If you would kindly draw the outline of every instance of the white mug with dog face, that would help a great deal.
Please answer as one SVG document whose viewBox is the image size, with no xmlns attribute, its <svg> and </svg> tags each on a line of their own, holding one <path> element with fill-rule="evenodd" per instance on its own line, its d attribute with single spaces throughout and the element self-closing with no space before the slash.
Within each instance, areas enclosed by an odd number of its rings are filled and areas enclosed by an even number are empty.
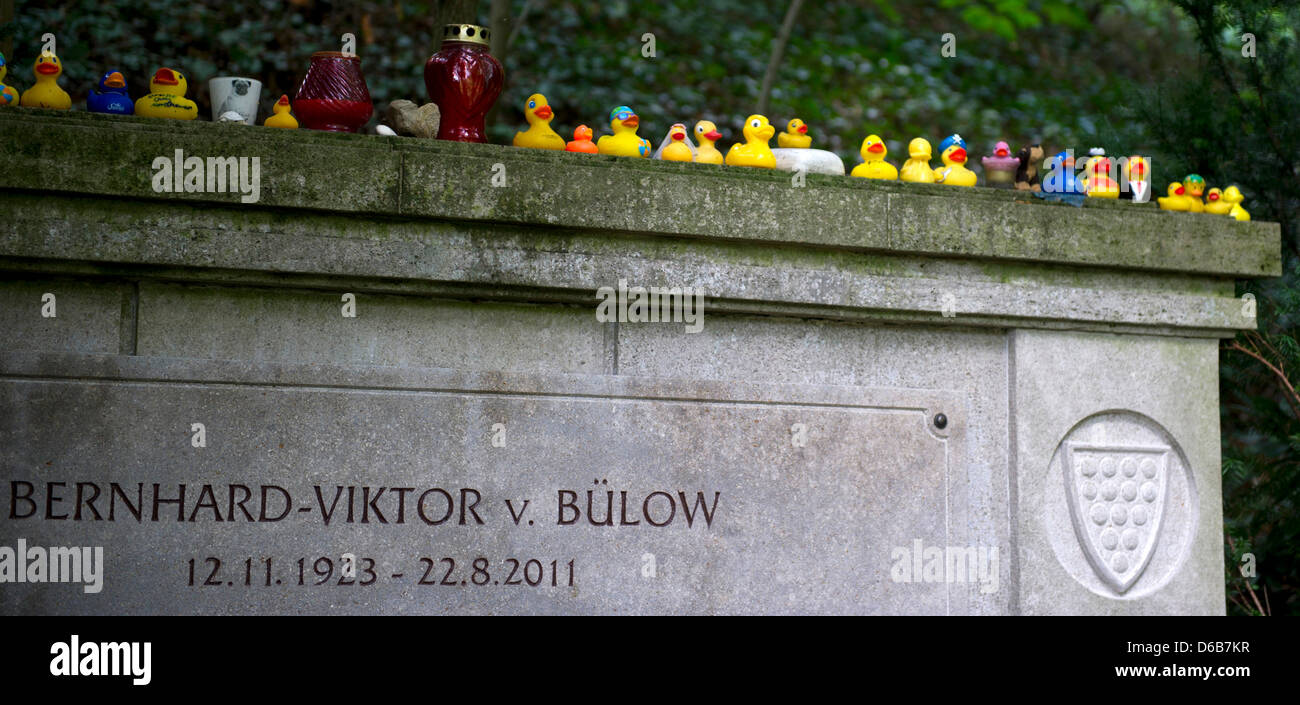
<svg viewBox="0 0 1300 705">
<path fill-rule="evenodd" d="M 256 79 L 237 77 L 217 77 L 209 80 L 209 90 L 213 121 L 221 121 L 221 116 L 231 112 L 239 114 L 246 125 L 254 125 L 256 122 L 262 84 Z"/>
</svg>

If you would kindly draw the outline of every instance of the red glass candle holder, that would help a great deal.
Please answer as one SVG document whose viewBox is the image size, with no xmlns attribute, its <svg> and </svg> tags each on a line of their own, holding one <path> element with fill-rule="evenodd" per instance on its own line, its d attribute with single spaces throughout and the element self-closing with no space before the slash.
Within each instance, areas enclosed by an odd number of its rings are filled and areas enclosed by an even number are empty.
<svg viewBox="0 0 1300 705">
<path fill-rule="evenodd" d="M 489 52 L 489 30 L 475 25 L 454 24 L 445 26 L 442 48 L 427 60 L 424 73 L 426 86 L 431 101 L 438 105 L 440 113 L 439 139 L 466 142 L 487 142 L 485 131 L 485 117 L 501 93 L 504 79 L 504 70 L 496 58 Z"/>
<path fill-rule="evenodd" d="M 340 132 L 358 132 L 369 120 L 373 112 L 373 104 L 362 71 L 359 57 L 332 51 L 312 53 L 309 67 L 298 90 L 293 107 L 302 126 L 311 129 Z"/>
</svg>

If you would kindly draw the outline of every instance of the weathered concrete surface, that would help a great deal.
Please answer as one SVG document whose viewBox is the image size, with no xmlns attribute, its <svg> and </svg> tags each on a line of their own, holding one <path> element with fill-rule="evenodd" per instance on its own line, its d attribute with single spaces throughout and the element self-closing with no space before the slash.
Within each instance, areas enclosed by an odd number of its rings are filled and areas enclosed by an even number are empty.
<svg viewBox="0 0 1300 705">
<path fill-rule="evenodd" d="M 1082 211 L 995 189 L 954 190 L 949 187 L 810 175 L 804 188 L 793 187 L 789 175 L 753 169 L 714 169 L 709 166 L 465 144 L 255 128 L 248 129 L 28 109 L 0 114 L 6 128 L 0 138 L 12 166 L 0 173 L 0 188 L 87 193 L 136 198 L 233 203 L 239 195 L 199 193 L 156 194 L 151 186 L 153 160 L 183 150 L 186 156 L 260 157 L 262 173 L 261 205 L 333 211 L 491 221 L 759 242 L 1090 265 L 1239 276 L 1280 275 L 1279 231 L 1277 224 L 1228 222 L 1192 214 L 1161 212 L 1152 205 L 1089 202 Z M 506 180 L 504 188 L 491 185 L 499 163 Z"/>
<path fill-rule="evenodd" d="M 0 407 L 0 509 L 12 509 L 14 482 L 110 482 L 190 488 L 190 510 L 202 485 L 283 485 L 307 511 L 278 522 L 215 522 L 206 507 L 199 522 L 103 522 L 0 516 L 0 546 L 22 538 L 58 545 L 105 545 L 111 555 L 105 592 L 91 597 L 63 584 L 4 591 L 3 613 L 285 612 L 538 613 L 647 612 L 1010 613 L 1222 613 L 1216 340 L 1256 326 L 1249 305 L 1235 297 L 1235 278 L 1280 273 L 1278 226 L 1098 201 L 1077 210 L 1006 192 L 810 176 L 797 188 L 786 174 L 460 144 L 11 109 L 0 113 L 0 138 L 12 165 L 0 174 Z M 476 526 L 322 522 L 312 488 L 415 486 L 479 487 L 493 520 Z M 658 529 L 557 525 L 557 490 L 715 492 L 722 496 L 716 524 Z M 389 576 L 373 588 L 188 587 L 185 561 L 220 555 L 229 573 L 254 554 L 292 572 L 296 558 L 372 556 Z M 419 557 L 457 557 L 461 579 L 474 557 L 578 560 L 580 584 L 518 588 L 416 586 Z M 149 164 L 178 148 L 188 156 L 260 157 L 261 200 L 243 205 L 235 193 L 154 193 Z M 597 322 L 594 290 L 619 284 L 704 287 L 705 326 Z M 930 581 L 895 556 L 920 546 L 997 549 L 992 580 Z M 513 524 L 505 498 L 550 512 L 545 529 Z M 42 294 L 57 295 L 58 318 L 41 317 Z M 342 316 L 343 294 L 355 294 L 356 318 Z M 193 423 L 204 423 L 206 446 L 196 447 Z"/>
<path fill-rule="evenodd" d="M 619 373 L 636 377 L 694 377 L 875 388 L 952 390 L 968 411 L 969 424 L 964 430 L 963 467 L 951 477 L 967 493 L 952 508 L 953 520 L 967 526 L 969 546 L 1011 546 L 1012 528 L 1007 524 L 1005 497 L 1008 479 L 1007 436 L 1007 338 L 1004 331 L 915 327 L 849 325 L 835 322 L 759 317 L 727 316 L 711 322 L 698 335 L 682 336 L 665 327 L 623 325 L 619 327 Z M 1015 613 L 1014 590 L 1009 588 L 1014 562 L 1004 555 L 998 564 L 1001 589 L 985 593 L 978 583 L 961 583 L 973 614 Z M 875 447 L 863 447 L 862 452 L 869 455 Z"/>
<path fill-rule="evenodd" d="M 604 332 L 588 311 L 510 304 L 473 304 L 408 296 L 365 295 L 357 302 L 355 319 L 341 315 L 346 304 L 338 294 L 313 291 L 149 284 L 141 285 L 137 353 L 143 356 L 399 366 L 600 374 L 606 372 Z"/>
<path fill-rule="evenodd" d="M 1218 350 L 1213 341 L 1072 333 L 1015 332 L 1011 334 L 1012 354 L 1011 394 L 1014 483 L 1019 552 L 1018 600 L 1025 614 L 1223 614 L 1225 610 L 1217 368 Z M 1168 448 L 1168 486 L 1162 522 L 1149 564 L 1134 584 L 1122 592 L 1103 583 L 1081 549 L 1062 476 L 1063 444 L 1074 441 L 1112 448 Z M 1101 472 L 1094 476 L 1101 483 L 1126 483 L 1126 473 L 1117 471 L 1106 480 Z M 1119 530 L 1135 526 L 1128 517 Z M 1086 525 L 1092 518 L 1083 515 L 1077 523 Z M 1131 480 L 1141 484 L 1141 472 Z"/>
<path fill-rule="evenodd" d="M 3 524 L 5 540 L 21 536 L 34 545 L 61 545 L 75 532 L 106 547 L 104 590 L 90 596 L 74 585 L 9 585 L 0 595 L 3 613 L 245 614 L 304 613 L 966 613 L 966 585 L 889 579 L 893 547 L 965 545 L 966 526 L 949 512 L 964 505 L 964 487 L 955 479 L 967 417 L 958 402 L 932 392 L 742 383 L 673 383 L 585 377 L 547 378 L 401 370 L 169 361 L 156 363 L 145 357 L 44 359 L 16 354 L 0 358 L 0 404 L 24 410 L 0 421 L 0 461 L 10 476 L 0 493 L 20 509 Z M 138 521 L 120 500 L 110 521 L 111 480 L 145 506 Z M 357 576 L 325 575 L 323 557 L 337 565 L 346 552 L 356 556 Z M 207 423 L 208 446 L 194 449 L 185 439 L 189 422 Z M 789 427 L 806 422 L 817 439 L 806 448 L 791 445 Z M 103 502 L 79 505 L 74 494 L 88 483 L 103 489 Z M 252 501 L 228 512 L 230 495 L 252 487 Z M 505 424 L 505 445 L 492 446 L 493 424 Z M 212 486 L 221 506 L 204 508 L 204 486 Z M 950 415 L 947 429 L 933 429 L 930 419 L 939 411 Z M 13 480 L 39 487 L 30 501 Z M 400 487 L 412 487 L 403 506 L 394 495 Z M 93 427 L 95 431 L 69 438 L 69 430 Z M 265 483 L 280 488 L 261 501 Z M 82 380 L 58 378 L 76 368 Z M 199 571 L 190 585 L 189 560 Z M 45 512 L 68 519 L 44 522 Z M 595 492 L 594 515 L 585 499 Z"/>
<path fill-rule="evenodd" d="M 138 278 L 148 268 L 149 276 L 380 293 L 410 293 L 570 302 L 589 307 L 594 289 L 623 279 L 652 286 L 688 282 L 709 291 L 711 310 L 861 320 L 925 322 L 930 325 L 1064 327 L 1218 336 L 1255 327 L 1228 279 L 1183 274 L 981 260 L 938 259 L 902 253 L 886 255 L 785 245 L 768 246 L 635 235 L 613 237 L 595 231 L 395 219 L 362 219 L 296 211 L 291 219 L 273 210 L 176 204 L 164 209 L 148 203 L 7 193 L 16 216 L 0 225 L 0 254 L 16 271 L 40 262 L 34 271 L 48 274 L 52 268 Z"/>
<path fill-rule="evenodd" d="M 124 344 L 128 346 L 135 313 L 133 309 L 133 286 L 129 283 L 106 281 L 93 283 L 68 279 L 24 279 L 4 277 L 0 279 L 0 328 L 5 350 L 85 352 L 114 354 L 131 351 L 122 349 Z"/>
</svg>

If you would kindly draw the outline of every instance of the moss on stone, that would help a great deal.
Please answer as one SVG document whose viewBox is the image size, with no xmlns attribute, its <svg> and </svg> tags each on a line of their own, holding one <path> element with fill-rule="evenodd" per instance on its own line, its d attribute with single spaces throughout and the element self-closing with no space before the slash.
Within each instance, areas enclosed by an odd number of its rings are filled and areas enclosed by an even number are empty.
<svg viewBox="0 0 1300 705">
<path fill-rule="evenodd" d="M 1241 277 L 1275 276 L 1281 273 L 1280 230 L 1276 224 L 1158 211 L 1155 207 L 1091 199 L 1081 208 L 1050 204 L 1014 191 L 879 181 L 809 174 L 802 188 L 792 183 L 791 173 L 406 138 L 393 138 L 16 108 L 0 111 L 0 144 L 8 158 L 0 188 L 280 209 L 519 224 L 833 250 L 1138 269 Z M 152 160 L 182 148 L 187 156 L 260 156 L 261 198 L 257 204 L 241 206 L 236 193 L 156 193 L 151 189 Z M 493 176 L 502 174 L 506 185 L 493 186 Z"/>
</svg>

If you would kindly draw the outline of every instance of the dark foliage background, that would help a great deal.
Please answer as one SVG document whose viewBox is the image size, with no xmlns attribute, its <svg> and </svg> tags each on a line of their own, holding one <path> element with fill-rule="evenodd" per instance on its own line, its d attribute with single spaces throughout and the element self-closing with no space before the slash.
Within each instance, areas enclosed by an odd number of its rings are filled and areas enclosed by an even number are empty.
<svg viewBox="0 0 1300 705">
<path fill-rule="evenodd" d="M 1199 56 L 1182 80 L 1163 82 L 1151 100 L 1153 118 L 1147 131 L 1176 168 L 1197 171 L 1213 183 L 1236 182 L 1253 196 L 1252 217 L 1281 222 L 1285 273 L 1280 279 L 1243 282 L 1238 289 L 1257 298 L 1259 333 L 1244 334 L 1226 344 L 1221 359 L 1221 405 L 1228 592 L 1231 612 L 1240 613 L 1300 614 L 1297 549 L 1300 527 L 1295 505 L 1300 493 L 1300 397 L 1296 393 L 1300 356 L 1296 335 L 1300 302 L 1296 265 L 1300 250 L 1300 170 L 1296 167 L 1300 145 L 1300 49 L 1295 34 L 1300 25 L 1300 7 L 1295 2 L 1174 0 L 1190 21 Z M 1255 554 L 1259 579 L 1245 579 L 1238 569 L 1246 552 Z M 1254 35 L 1255 57 L 1243 57 L 1244 34 Z"/>
<path fill-rule="evenodd" d="M 1300 202 L 1300 61 L 1296 36 L 1300 11 L 1288 1 L 1136 0 L 1109 2 L 1086 0 L 815 0 L 803 3 L 774 80 L 768 115 L 778 126 L 796 115 L 808 123 L 816 144 L 853 161 L 865 134 L 880 133 L 896 158 L 913 136 L 925 136 L 935 143 L 954 131 L 964 135 L 978 156 L 1003 138 L 1015 147 L 1029 139 L 1040 139 L 1050 151 L 1104 145 L 1111 154 L 1151 154 L 1158 189 L 1194 170 L 1214 185 L 1239 184 L 1254 218 L 1282 223 L 1287 274 L 1279 280 L 1243 282 L 1240 289 L 1257 297 L 1260 332 L 1224 344 L 1221 385 L 1227 574 L 1230 612 L 1300 614 L 1297 497 L 1300 490 L 1300 399 L 1295 392 L 1300 351 L 1295 335 L 1300 302 L 1295 260 L 1300 254 L 1297 207 Z M 369 2 L 166 0 L 17 2 L 11 19 L 0 26 L 0 43 L 10 63 L 8 84 L 26 88 L 43 31 L 56 32 L 66 73 L 62 80 L 79 107 L 96 79 L 111 66 L 125 71 L 134 97 L 147 91 L 148 77 L 162 64 L 182 70 L 206 117 L 208 77 L 243 74 L 263 80 L 263 114 L 281 93 L 294 93 L 312 51 L 338 48 L 343 32 L 354 32 L 373 98 L 379 108 L 397 97 L 427 101 L 421 72 L 445 21 L 493 24 L 508 81 L 490 130 L 494 141 L 506 143 L 522 121 L 520 106 L 531 92 L 545 92 L 555 109 L 561 135 L 583 122 L 600 129 L 611 106 L 628 103 L 643 117 L 642 134 L 657 142 L 672 122 L 712 118 L 729 137 L 757 104 L 763 75 L 789 4 L 781 0 L 687 0 L 578 2 L 570 0 L 456 0 Z M 1236 569 L 1244 552 L 1254 553 L 1260 576 L 1248 580 Z M 955 38 L 956 57 L 940 54 L 945 32 Z M 1246 31 L 1255 36 L 1255 57 L 1241 55 Z M 655 34 L 655 57 L 641 53 L 645 33 Z M 13 0 L 0 0 L 0 21 L 13 5 Z"/>
</svg>

